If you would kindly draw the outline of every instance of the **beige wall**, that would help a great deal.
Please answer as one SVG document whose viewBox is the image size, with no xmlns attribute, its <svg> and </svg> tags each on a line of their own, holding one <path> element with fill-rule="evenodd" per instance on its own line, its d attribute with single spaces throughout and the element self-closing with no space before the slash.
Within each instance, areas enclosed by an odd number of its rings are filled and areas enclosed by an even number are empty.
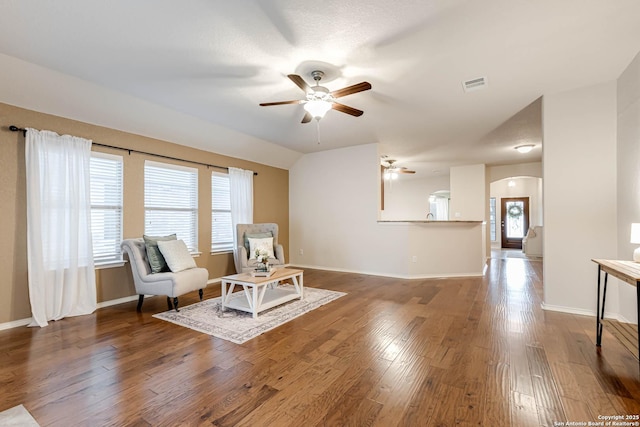
<svg viewBox="0 0 640 427">
<path fill-rule="evenodd" d="M 279 242 L 285 246 L 285 259 L 289 260 L 288 171 L 175 144 L 24 109 L 0 103 L 0 145 L 2 154 L 0 158 L 0 198 L 2 205 L 3 219 L 0 223 L 0 269 L 2 276 L 0 283 L 0 298 L 4 307 L 0 312 L 0 324 L 31 317 L 28 293 L 26 231 L 26 187 L 24 149 L 24 139 L 21 133 L 8 131 L 8 125 L 50 130 L 63 134 L 69 134 L 91 139 L 102 144 L 117 146 L 211 164 L 249 169 L 259 173 L 254 178 L 254 222 L 277 222 L 280 227 Z M 161 158 L 94 146 L 94 149 L 124 156 L 124 238 L 141 237 L 144 230 L 143 166 L 146 159 L 171 162 Z M 231 254 L 210 255 L 211 235 L 211 206 L 210 173 L 212 169 L 183 162 L 172 162 L 199 168 L 199 208 L 198 245 L 202 255 L 195 259 L 198 266 L 207 268 L 211 280 L 234 272 L 233 259 Z M 128 264 L 124 267 L 97 270 L 96 275 L 98 303 L 135 295 Z"/>
</svg>

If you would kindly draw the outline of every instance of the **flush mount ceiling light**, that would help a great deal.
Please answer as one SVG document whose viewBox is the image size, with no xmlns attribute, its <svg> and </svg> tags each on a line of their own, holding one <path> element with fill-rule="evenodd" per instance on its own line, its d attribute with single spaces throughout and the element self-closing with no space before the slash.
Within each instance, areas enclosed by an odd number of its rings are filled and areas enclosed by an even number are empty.
<svg viewBox="0 0 640 427">
<path fill-rule="evenodd" d="M 524 145 L 520 145 L 515 147 L 515 149 L 519 152 L 523 154 L 530 152 L 535 146 L 534 144 L 526 144 Z"/>
</svg>

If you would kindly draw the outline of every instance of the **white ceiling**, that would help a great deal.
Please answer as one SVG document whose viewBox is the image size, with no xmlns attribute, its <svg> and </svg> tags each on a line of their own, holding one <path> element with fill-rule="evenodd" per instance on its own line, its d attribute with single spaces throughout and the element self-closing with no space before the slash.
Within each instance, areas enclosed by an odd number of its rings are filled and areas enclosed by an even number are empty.
<svg viewBox="0 0 640 427">
<path fill-rule="evenodd" d="M 0 4 L 0 53 L 121 92 L 257 139 L 277 144 L 301 154 L 361 144 L 380 143 L 381 152 L 424 174 L 447 172 L 448 166 L 473 163 L 506 164 L 540 160 L 541 154 L 541 95 L 616 79 L 640 49 L 640 0 L 374 0 L 366 1 L 218 0 L 70 0 L 45 2 L 37 0 L 3 0 Z M 335 73 L 335 80 L 322 82 L 331 90 L 368 80 L 373 89 L 341 98 L 341 102 L 366 112 L 358 118 L 331 110 L 320 123 L 320 145 L 315 122 L 301 125 L 302 105 L 259 107 L 260 102 L 301 99 L 304 93 L 285 76 L 297 72 L 311 83 L 309 62 L 328 64 L 325 70 Z M 461 82 L 485 75 L 489 83 L 487 89 L 464 93 Z M 530 142 L 538 145 L 529 155 L 520 155 L 511 147 Z M 134 120 L 137 112 L 132 108 L 126 114 Z"/>
</svg>

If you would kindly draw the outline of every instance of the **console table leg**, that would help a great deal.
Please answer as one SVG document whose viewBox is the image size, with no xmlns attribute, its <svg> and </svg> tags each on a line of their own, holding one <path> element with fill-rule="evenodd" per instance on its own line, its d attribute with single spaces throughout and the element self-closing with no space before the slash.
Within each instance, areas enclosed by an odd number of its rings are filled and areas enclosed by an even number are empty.
<svg viewBox="0 0 640 427">
<path fill-rule="evenodd" d="M 601 267 L 602 266 L 598 265 L 597 284 L 597 297 L 596 320 L 596 346 L 601 347 L 601 334 L 602 330 L 600 318 L 600 314 L 601 282 Z"/>
</svg>

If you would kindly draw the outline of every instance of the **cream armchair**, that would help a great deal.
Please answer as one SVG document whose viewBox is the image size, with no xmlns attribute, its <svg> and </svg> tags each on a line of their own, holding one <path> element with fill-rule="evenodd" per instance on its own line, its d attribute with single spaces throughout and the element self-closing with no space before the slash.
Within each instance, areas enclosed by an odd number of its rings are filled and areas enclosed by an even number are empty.
<svg viewBox="0 0 640 427">
<path fill-rule="evenodd" d="M 543 257 L 543 247 L 542 242 L 543 226 L 536 226 L 529 229 L 526 236 L 522 239 L 522 249 L 524 254 L 528 256 Z"/>
<path fill-rule="evenodd" d="M 274 257 L 268 257 L 269 264 L 273 266 L 283 266 L 285 262 L 283 246 L 278 243 L 278 225 L 274 223 L 264 223 L 260 224 L 237 224 L 236 229 L 237 245 L 236 256 L 236 271 L 240 273 L 253 271 L 260 261 L 251 256 L 249 238 L 260 239 L 269 238 L 273 238 L 273 251 Z"/>
<path fill-rule="evenodd" d="M 177 272 L 166 272 L 152 273 L 147 254 L 144 238 L 124 239 L 120 246 L 128 255 L 131 266 L 136 293 L 139 294 L 137 309 L 140 313 L 145 295 L 166 295 L 169 311 L 173 308 L 178 312 L 178 297 L 188 292 L 198 290 L 201 301 L 203 297 L 203 289 L 207 286 L 208 276 L 208 270 L 204 268 L 193 268 Z"/>
</svg>

